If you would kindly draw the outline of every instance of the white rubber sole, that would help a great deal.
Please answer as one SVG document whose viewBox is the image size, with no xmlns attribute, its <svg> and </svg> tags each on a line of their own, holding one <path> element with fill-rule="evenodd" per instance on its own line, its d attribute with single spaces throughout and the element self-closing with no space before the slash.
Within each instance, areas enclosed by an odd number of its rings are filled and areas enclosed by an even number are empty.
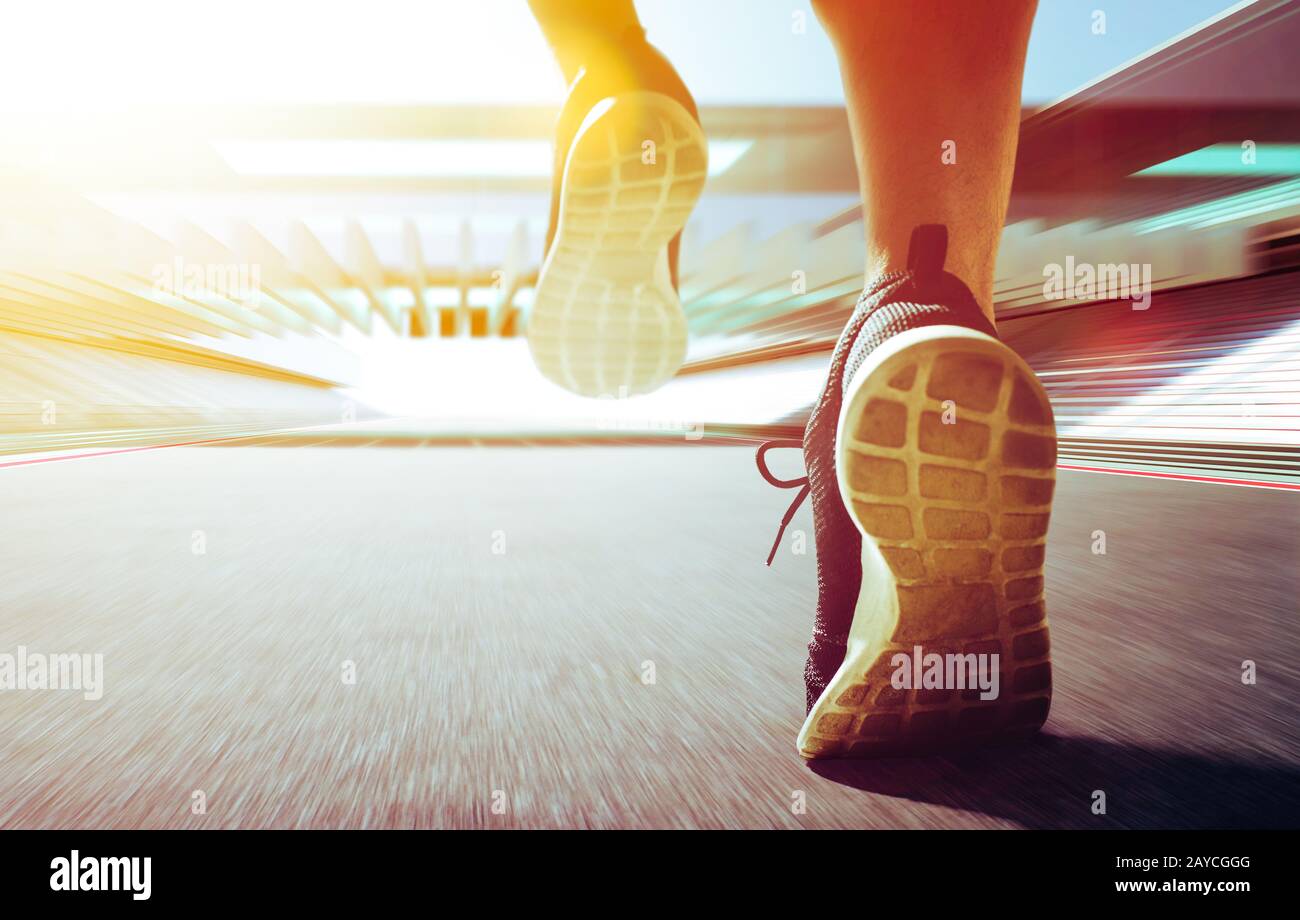
<svg viewBox="0 0 1300 920">
<path fill-rule="evenodd" d="M 803 757 L 883 756 L 944 750 L 1035 732 L 1047 718 L 1051 696 L 1050 646 L 1043 597 L 1044 550 L 1055 480 L 1056 440 L 1051 404 L 1034 374 L 1017 354 L 990 336 L 958 326 L 933 326 L 901 332 L 871 353 L 845 395 L 837 432 L 837 476 L 848 512 L 863 535 L 863 577 L 844 662 L 810 711 L 796 742 Z M 938 685 L 900 676 L 901 653 L 913 662 L 918 646 L 924 674 L 931 653 L 959 663 Z M 990 699 L 968 676 L 977 656 L 984 656 L 988 677 L 997 672 L 998 694 Z"/>
<path fill-rule="evenodd" d="M 565 165 L 555 240 L 540 272 L 528 322 L 527 337 L 535 363 L 547 379 L 580 395 L 618 398 L 659 389 L 680 368 L 686 354 L 687 322 L 667 267 L 667 244 L 682 229 L 703 189 L 707 171 L 707 145 L 700 127 L 682 105 L 661 93 L 635 92 L 607 98 L 592 109 L 573 141 Z"/>
</svg>

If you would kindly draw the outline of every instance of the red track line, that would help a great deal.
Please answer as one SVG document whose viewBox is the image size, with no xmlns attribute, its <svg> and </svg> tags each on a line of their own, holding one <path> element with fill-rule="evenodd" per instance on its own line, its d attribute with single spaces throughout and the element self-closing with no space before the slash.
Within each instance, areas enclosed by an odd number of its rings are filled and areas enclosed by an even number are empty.
<svg viewBox="0 0 1300 920">
<path fill-rule="evenodd" d="M 153 445 L 149 445 L 58 456 L 0 462 L 0 468 L 13 467 L 61 461 L 96 457 L 150 450 L 215 443 L 226 441 L 264 437 L 273 432 L 264 432 L 258 434 L 246 435 Z"/>
<path fill-rule="evenodd" d="M 1117 468 L 1103 468 L 1062 464 L 1058 464 L 1058 469 L 1108 474 L 1177 480 L 1291 491 L 1300 491 L 1300 483 L 1273 482 L 1208 476 Z"/>
<path fill-rule="evenodd" d="M 1065 464 L 1058 464 L 1058 469 L 1116 475 L 1122 475 L 1251 487 L 1288 491 L 1300 491 L 1300 483 L 1272 482 L 1131 469 L 1094 467 Z M 125 448 L 59 456 L 0 462 L 0 468 L 14 467 L 69 460 L 81 459 L 143 451 L 264 437 L 272 432 L 265 432 L 257 434 Z"/>
</svg>

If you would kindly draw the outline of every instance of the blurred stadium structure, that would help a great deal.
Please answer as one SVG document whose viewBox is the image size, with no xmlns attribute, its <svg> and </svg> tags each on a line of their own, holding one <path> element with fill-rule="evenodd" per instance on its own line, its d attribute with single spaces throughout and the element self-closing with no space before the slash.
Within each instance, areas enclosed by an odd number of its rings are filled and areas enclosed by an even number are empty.
<svg viewBox="0 0 1300 920">
<path fill-rule="evenodd" d="M 552 111 L 536 108 L 298 107 L 135 111 L 69 126 L 46 115 L 12 119 L 0 150 L 0 453 L 27 454 L 255 436 L 346 442 L 609 434 L 604 417 L 557 394 L 551 427 L 510 403 L 511 390 L 549 388 L 530 368 L 522 340 L 544 232 Z M 1063 462 L 1087 466 L 1174 470 L 1261 481 L 1300 483 L 1300 55 L 1300 10 L 1295 3 L 1262 2 L 1234 9 L 1049 106 L 1025 111 L 1011 207 L 998 268 L 996 304 L 1003 334 L 1041 374 L 1057 406 Z M 704 107 L 702 117 L 713 148 L 710 180 L 683 249 L 682 291 L 693 338 L 687 366 L 661 397 L 642 399 L 618 435 L 663 433 L 656 420 L 690 415 L 712 437 L 747 438 L 800 429 L 832 346 L 862 286 L 862 230 L 847 121 L 839 108 Z M 1045 267 L 1150 265 L 1151 299 L 1144 310 L 1128 299 L 1044 298 Z M 416 363 L 431 375 L 407 386 L 440 388 L 438 406 L 471 406 L 413 426 L 369 423 L 395 410 L 367 386 L 367 368 Z M 498 398 L 469 392 L 509 378 Z M 745 397 L 708 401 L 703 391 Z"/>
</svg>

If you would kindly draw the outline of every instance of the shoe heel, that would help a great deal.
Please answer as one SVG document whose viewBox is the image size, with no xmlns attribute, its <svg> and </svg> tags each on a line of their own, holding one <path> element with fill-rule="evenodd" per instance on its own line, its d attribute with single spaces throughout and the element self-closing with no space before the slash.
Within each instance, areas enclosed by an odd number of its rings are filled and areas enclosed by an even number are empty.
<svg viewBox="0 0 1300 920">
<path fill-rule="evenodd" d="M 1043 600 L 1045 543 L 1055 480 L 1056 440 L 1051 405 L 1035 375 L 1014 352 L 989 335 L 956 326 L 930 326 L 898 334 L 871 354 L 846 393 L 837 436 L 837 474 L 847 511 L 863 535 L 863 588 L 854 617 L 846 660 L 810 713 L 799 743 L 804 756 L 877 756 L 945 749 L 1034 732 L 1047 719 L 1051 694 L 1050 644 Z M 943 660 L 996 662 L 998 696 L 988 700 L 970 686 L 894 686 L 897 654 L 914 658 L 916 648 Z"/>
<path fill-rule="evenodd" d="M 547 378 L 581 395 L 618 397 L 653 391 L 675 374 L 685 357 L 687 331 L 685 316 L 667 269 L 667 245 L 685 224 L 702 191 L 707 173 L 707 146 L 699 126 L 683 105 L 660 93 L 634 92 L 607 98 L 592 109 L 576 135 L 566 161 L 555 240 L 540 273 L 526 332 L 536 365 Z"/>
</svg>

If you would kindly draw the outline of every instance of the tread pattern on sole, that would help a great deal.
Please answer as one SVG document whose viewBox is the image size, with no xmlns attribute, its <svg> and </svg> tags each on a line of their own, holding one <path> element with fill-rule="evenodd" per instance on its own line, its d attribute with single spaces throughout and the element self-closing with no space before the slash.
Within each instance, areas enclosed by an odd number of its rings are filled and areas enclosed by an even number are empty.
<svg viewBox="0 0 1300 920">
<path fill-rule="evenodd" d="M 884 756 L 957 747 L 1036 731 L 1049 714 L 1051 689 L 1050 643 L 1042 595 L 1046 535 L 1055 479 L 1055 430 L 1050 404 L 1031 372 L 1006 346 L 986 336 L 945 339 L 937 332 L 938 343 L 924 338 L 859 374 L 871 373 L 845 411 L 841 432 L 841 485 L 852 516 L 878 550 L 895 582 L 899 616 L 886 642 L 846 660 L 811 711 L 799 740 L 804 756 Z M 984 702 L 976 689 L 895 689 L 890 682 L 895 654 L 910 654 L 918 644 L 926 654 L 999 654 L 999 697 Z"/>
<path fill-rule="evenodd" d="M 686 222 L 703 189 L 707 171 L 707 146 L 699 127 L 679 103 L 661 94 L 642 92 L 615 96 L 599 104 L 575 138 L 566 163 L 555 241 L 540 274 L 528 322 L 527 337 L 535 362 L 546 378 L 581 395 L 619 397 L 654 391 L 676 373 L 685 357 L 688 324 L 666 271 L 666 246 Z"/>
</svg>

